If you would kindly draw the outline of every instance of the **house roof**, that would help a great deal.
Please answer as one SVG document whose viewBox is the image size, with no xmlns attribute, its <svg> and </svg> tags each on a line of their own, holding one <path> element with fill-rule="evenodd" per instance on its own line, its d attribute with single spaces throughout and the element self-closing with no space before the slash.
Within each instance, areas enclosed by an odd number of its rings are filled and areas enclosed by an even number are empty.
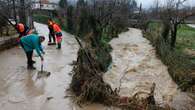
<svg viewBox="0 0 195 110">
<path fill-rule="evenodd" d="M 49 3 L 53 3 L 58 4 L 60 0 L 41 0 L 44 4 L 44 2 L 47 3 L 48 2 Z M 40 2 L 40 0 L 34 0 L 34 2 Z"/>
</svg>

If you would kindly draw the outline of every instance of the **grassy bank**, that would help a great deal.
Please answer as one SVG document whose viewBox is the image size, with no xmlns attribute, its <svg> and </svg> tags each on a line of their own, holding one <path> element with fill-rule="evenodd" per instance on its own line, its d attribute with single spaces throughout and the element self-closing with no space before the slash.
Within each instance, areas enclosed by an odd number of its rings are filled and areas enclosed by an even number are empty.
<svg viewBox="0 0 195 110">
<path fill-rule="evenodd" d="M 50 17 L 46 15 L 36 14 L 34 14 L 33 17 L 34 21 L 45 24 L 47 24 L 48 20 Z M 55 17 L 53 18 L 52 18 L 56 23 L 60 25 L 62 29 L 66 31 L 67 29 L 67 23 L 65 22 L 67 22 L 65 18 L 63 20 L 63 24 L 62 21 L 59 20 L 59 18 Z"/>
<path fill-rule="evenodd" d="M 36 14 L 34 14 L 33 17 L 34 21 L 45 24 L 47 24 L 47 22 L 50 17 L 46 15 Z"/>
<path fill-rule="evenodd" d="M 177 49 L 181 49 L 182 51 L 187 48 L 191 49 L 195 49 L 195 28 L 192 28 L 187 25 L 180 25 L 178 31 L 177 35 L 178 34 L 177 38 L 178 36 L 177 43 Z"/>
<path fill-rule="evenodd" d="M 194 49 L 195 45 L 193 44 L 195 41 L 194 34 L 195 36 L 195 29 L 191 28 L 186 25 L 180 25 L 178 30 L 177 37 L 176 48 L 173 50 L 171 50 L 169 43 L 164 41 L 162 38 L 161 34 L 162 30 L 162 25 L 161 23 L 157 23 L 154 22 L 150 23 L 148 31 L 145 33 L 145 37 L 149 40 L 150 40 L 153 45 L 156 49 L 157 55 L 168 68 L 168 70 L 174 81 L 178 84 L 181 89 L 185 91 L 187 90 L 193 92 L 195 92 L 194 86 L 195 84 L 195 76 L 194 71 L 195 65 L 194 61 L 195 57 L 191 55 L 187 54 L 185 50 L 189 48 L 190 49 Z"/>
</svg>

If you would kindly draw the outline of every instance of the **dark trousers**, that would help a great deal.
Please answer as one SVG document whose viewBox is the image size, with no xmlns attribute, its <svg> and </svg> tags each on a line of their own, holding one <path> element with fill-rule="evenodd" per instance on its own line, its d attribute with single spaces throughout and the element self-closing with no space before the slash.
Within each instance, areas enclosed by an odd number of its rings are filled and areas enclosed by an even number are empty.
<svg viewBox="0 0 195 110">
<path fill-rule="evenodd" d="M 50 43 L 53 37 L 53 42 L 55 43 L 56 42 L 54 33 L 49 33 L 49 41 Z"/>
<path fill-rule="evenodd" d="M 33 66 L 33 62 L 32 58 L 33 54 L 33 51 L 28 51 L 30 52 L 26 52 L 27 61 L 28 67 L 32 67 Z"/>
<path fill-rule="evenodd" d="M 33 51 L 28 51 L 30 52 L 25 52 L 26 54 L 27 59 L 27 63 L 28 67 L 32 67 L 33 66 L 33 62 L 32 58 L 33 54 Z M 24 46 L 22 42 L 20 42 L 21 45 L 24 50 Z"/>
</svg>

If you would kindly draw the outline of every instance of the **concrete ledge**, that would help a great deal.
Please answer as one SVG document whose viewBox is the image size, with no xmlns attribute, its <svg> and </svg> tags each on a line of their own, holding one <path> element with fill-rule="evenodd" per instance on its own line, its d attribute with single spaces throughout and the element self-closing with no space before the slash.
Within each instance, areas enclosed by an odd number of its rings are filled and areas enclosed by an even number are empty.
<svg viewBox="0 0 195 110">
<path fill-rule="evenodd" d="M 1 39 L 0 42 L 0 51 L 2 51 L 13 47 L 17 45 L 17 40 L 16 42 L 17 36 L 18 35 L 14 35 L 14 36 L 4 38 L 6 39 Z"/>
<path fill-rule="evenodd" d="M 16 40 L 18 36 L 18 34 L 15 35 L 2 37 L 0 37 L 0 51 L 2 51 L 13 47 L 17 45 L 17 41 Z M 32 29 L 32 33 L 35 33 L 36 30 L 34 29 Z"/>
</svg>

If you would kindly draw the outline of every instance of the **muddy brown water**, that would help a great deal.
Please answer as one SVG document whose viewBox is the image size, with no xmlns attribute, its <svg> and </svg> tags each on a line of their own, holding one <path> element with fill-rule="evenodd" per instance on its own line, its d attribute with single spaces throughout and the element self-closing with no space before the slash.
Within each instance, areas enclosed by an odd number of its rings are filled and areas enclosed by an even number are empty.
<svg viewBox="0 0 195 110">
<path fill-rule="evenodd" d="M 120 88 L 120 95 L 125 96 L 132 96 L 136 93 L 139 92 L 143 92 L 150 93 L 151 88 L 154 82 L 156 86 L 154 93 L 154 97 L 157 103 L 161 106 L 169 105 L 173 107 L 178 110 L 195 110 L 195 103 L 186 93 L 182 92 L 179 90 L 177 85 L 172 80 L 169 74 L 166 66 L 156 57 L 155 50 L 150 44 L 149 41 L 142 37 L 143 36 L 141 31 L 137 29 L 130 28 L 128 32 L 125 32 L 119 35 L 119 38 L 114 39 L 109 43 L 112 45 L 113 49 L 112 55 L 113 61 L 113 63 L 110 68 L 111 68 L 104 76 L 104 80 L 109 83 L 112 87 L 113 88 Z"/>
<path fill-rule="evenodd" d="M 96 104 L 91 104 L 79 107 L 69 98 L 64 98 L 64 96 L 70 95 L 66 91 L 68 88 L 71 81 L 71 76 L 68 74 L 71 72 L 72 68 L 71 64 L 73 60 L 76 60 L 77 56 L 78 46 L 72 35 L 63 32 L 64 39 L 62 45 L 62 50 L 56 50 L 54 46 L 47 46 L 47 42 L 44 43 L 44 48 L 46 52 L 44 64 L 44 70 L 51 72 L 51 76 L 43 78 L 36 80 L 37 73 L 41 68 L 40 63 L 40 59 L 36 57 L 36 53 L 33 58 L 37 61 L 36 65 L 37 69 L 36 71 L 30 71 L 26 70 L 26 60 L 25 55 L 22 49 L 17 47 L 8 50 L 0 53 L 0 110 L 118 110 L 118 108 L 106 107 L 102 105 Z M 190 98 L 186 94 L 179 91 L 175 83 L 171 79 L 167 72 L 167 68 L 155 56 L 154 49 L 150 46 L 148 41 L 142 37 L 141 31 L 134 29 L 130 29 L 130 31 L 121 34 L 119 38 L 112 40 L 111 44 L 114 49 L 112 53 L 113 61 L 109 71 L 105 74 L 104 79 L 107 82 L 111 84 L 113 88 L 119 87 L 121 81 L 121 90 L 120 94 L 126 96 L 130 96 L 138 91 L 147 91 L 153 81 L 156 83 L 157 87 L 155 91 L 155 97 L 157 101 L 161 104 L 170 103 L 173 107 L 180 108 L 177 110 L 184 110 L 188 108 L 193 106 Z M 35 26 L 39 34 L 42 35 L 48 36 L 47 26 L 41 24 L 35 23 Z"/>
</svg>

